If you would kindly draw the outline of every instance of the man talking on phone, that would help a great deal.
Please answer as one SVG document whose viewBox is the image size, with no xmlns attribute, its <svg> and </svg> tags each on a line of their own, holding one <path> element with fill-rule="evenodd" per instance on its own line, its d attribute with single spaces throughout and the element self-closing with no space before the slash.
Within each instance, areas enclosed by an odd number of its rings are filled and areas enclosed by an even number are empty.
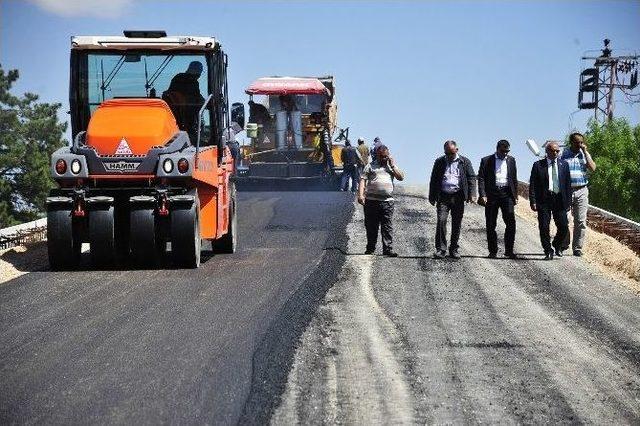
<svg viewBox="0 0 640 426">
<path fill-rule="evenodd" d="M 582 256 L 582 252 L 585 240 L 587 213 L 589 203 L 588 176 L 589 172 L 595 171 L 596 165 L 588 151 L 582 134 L 577 132 L 570 134 L 569 141 L 570 146 L 565 148 L 560 158 L 569 164 L 572 191 L 571 200 L 571 207 L 573 219 L 573 235 L 572 248 L 574 256 Z M 567 233 L 563 245 L 563 249 L 568 249 L 571 241 L 570 233 Z"/>
<path fill-rule="evenodd" d="M 379 228 L 382 237 L 383 255 L 391 257 L 398 257 L 397 253 L 393 251 L 392 230 L 392 219 L 394 208 L 393 192 L 395 179 L 401 181 L 405 178 L 403 172 L 398 168 L 385 145 L 381 145 L 376 149 L 373 161 L 365 166 L 360 181 L 358 189 L 358 202 L 364 206 L 364 214 L 367 242 L 365 254 L 373 254 L 376 247 Z"/>
</svg>

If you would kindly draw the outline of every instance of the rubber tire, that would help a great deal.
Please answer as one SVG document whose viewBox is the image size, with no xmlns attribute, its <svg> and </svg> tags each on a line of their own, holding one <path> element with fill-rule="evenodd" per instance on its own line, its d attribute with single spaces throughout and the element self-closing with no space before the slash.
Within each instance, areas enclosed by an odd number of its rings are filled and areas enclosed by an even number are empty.
<svg viewBox="0 0 640 426">
<path fill-rule="evenodd" d="M 115 233 L 114 210 L 112 205 L 107 208 L 98 208 L 89 212 L 89 230 L 90 252 L 91 263 L 95 266 L 110 266 L 115 263 L 117 251 L 116 250 Z"/>
<path fill-rule="evenodd" d="M 232 196 L 230 202 L 230 219 L 228 232 L 219 239 L 212 241 L 212 248 L 214 252 L 219 253 L 232 254 L 236 252 L 237 248 L 237 225 L 236 204 L 235 187 L 232 192 Z"/>
<path fill-rule="evenodd" d="M 177 208 L 171 211 L 171 215 L 170 219 L 171 225 L 171 252 L 174 265 L 181 267 L 192 268 L 198 268 L 200 264 L 201 253 L 202 243 L 201 245 L 199 214 L 199 201 L 196 193 L 195 201 L 189 208 Z"/>
<path fill-rule="evenodd" d="M 166 248 L 166 242 L 160 240 L 156 227 L 155 208 L 132 208 L 130 212 L 130 222 L 129 245 L 134 265 L 142 267 L 156 267 L 161 264 Z"/>
<path fill-rule="evenodd" d="M 77 268 L 80 262 L 82 241 L 81 243 L 77 230 L 77 225 L 74 226 L 72 213 L 70 209 L 59 209 L 53 208 L 47 212 L 47 238 L 48 258 L 51 270 L 57 271 Z"/>
<path fill-rule="evenodd" d="M 124 206 L 122 202 L 115 205 L 114 219 L 116 251 L 117 255 L 116 262 L 119 263 L 126 264 L 130 259 L 129 239 L 130 237 L 129 233 L 130 229 L 130 214 L 128 202 Z"/>
</svg>

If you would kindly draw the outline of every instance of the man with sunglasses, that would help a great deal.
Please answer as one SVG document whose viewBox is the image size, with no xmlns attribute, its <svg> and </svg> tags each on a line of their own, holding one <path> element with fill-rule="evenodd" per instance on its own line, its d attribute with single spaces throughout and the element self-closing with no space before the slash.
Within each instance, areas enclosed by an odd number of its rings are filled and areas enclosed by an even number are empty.
<svg viewBox="0 0 640 426">
<path fill-rule="evenodd" d="M 559 158 L 560 149 L 557 141 L 548 141 L 545 148 L 546 158 L 536 161 L 533 165 L 531 173 L 529 189 L 529 199 L 532 210 L 537 212 L 538 217 L 540 237 L 546 260 L 553 260 L 554 254 L 560 258 L 563 254 L 563 245 L 568 231 L 568 222 L 567 213 L 570 208 L 572 192 L 569 166 L 567 162 Z M 551 243 L 549 226 L 552 215 L 557 228 L 557 232 Z"/>
<path fill-rule="evenodd" d="M 514 207 L 518 200 L 517 183 L 517 171 L 515 158 L 508 155 L 510 151 L 510 143 L 504 139 L 497 142 L 495 153 L 481 159 L 478 175 L 479 204 L 485 206 L 486 230 L 489 254 L 489 258 L 496 258 L 498 249 L 496 228 L 498 211 L 501 210 L 503 220 L 506 226 L 504 237 L 505 251 L 505 257 L 513 259 L 517 258 L 514 252 L 514 245 L 516 230 L 515 212 Z"/>
</svg>

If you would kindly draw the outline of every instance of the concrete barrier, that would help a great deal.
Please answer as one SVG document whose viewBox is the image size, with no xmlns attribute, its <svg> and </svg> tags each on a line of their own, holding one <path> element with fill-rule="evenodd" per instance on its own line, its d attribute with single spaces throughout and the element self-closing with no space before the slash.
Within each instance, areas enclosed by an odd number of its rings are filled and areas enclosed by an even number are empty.
<svg viewBox="0 0 640 426">
<path fill-rule="evenodd" d="M 24 223 L 6 228 L 0 229 L 0 249 L 4 249 L 16 246 L 23 245 L 27 243 L 39 241 L 46 239 L 46 231 L 47 219 L 43 218 L 33 221 Z"/>
</svg>

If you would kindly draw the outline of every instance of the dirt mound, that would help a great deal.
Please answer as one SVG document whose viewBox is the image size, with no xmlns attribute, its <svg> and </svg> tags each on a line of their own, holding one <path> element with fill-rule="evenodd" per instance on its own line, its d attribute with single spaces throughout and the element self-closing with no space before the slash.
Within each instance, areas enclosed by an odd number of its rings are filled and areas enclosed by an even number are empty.
<svg viewBox="0 0 640 426">
<path fill-rule="evenodd" d="M 46 270 L 48 266 L 47 255 L 47 248 L 46 241 L 42 241 L 30 244 L 6 249 L 0 251 L 0 284 L 8 281 L 26 273 L 41 270 Z"/>
</svg>

